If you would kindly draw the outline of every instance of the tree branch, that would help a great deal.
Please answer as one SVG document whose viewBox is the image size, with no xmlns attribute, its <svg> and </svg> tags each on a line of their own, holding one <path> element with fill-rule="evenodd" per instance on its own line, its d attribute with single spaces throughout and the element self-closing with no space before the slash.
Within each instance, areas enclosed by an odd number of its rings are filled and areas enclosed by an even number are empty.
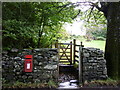
<svg viewBox="0 0 120 90">
<path fill-rule="evenodd" d="M 89 16 L 87 22 L 89 22 L 90 16 L 94 8 L 95 7 L 92 7 L 90 13 L 87 15 Z"/>
<path fill-rule="evenodd" d="M 100 2 L 101 6 L 102 7 L 97 6 L 99 5 L 95 3 L 90 3 L 93 5 L 90 5 L 96 7 L 99 11 L 103 12 L 105 17 L 107 18 L 107 16 L 108 8 L 111 2 Z"/>
<path fill-rule="evenodd" d="M 74 19 L 80 14 L 81 10 L 77 11 L 79 12 L 71 19 Z"/>
</svg>

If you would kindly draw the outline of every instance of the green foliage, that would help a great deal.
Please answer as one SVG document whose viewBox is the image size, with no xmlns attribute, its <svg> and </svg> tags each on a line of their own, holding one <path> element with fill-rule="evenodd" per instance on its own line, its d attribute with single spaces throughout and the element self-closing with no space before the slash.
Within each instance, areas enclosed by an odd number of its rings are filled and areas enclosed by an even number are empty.
<svg viewBox="0 0 120 90">
<path fill-rule="evenodd" d="M 90 37 L 92 37 L 93 39 L 95 39 L 95 40 L 105 40 L 106 37 L 107 30 L 104 29 L 102 28 L 100 29 L 100 28 L 97 28 L 97 27 L 96 28 L 91 28 L 91 30 L 87 31 L 87 34 L 89 36 L 90 35 Z M 101 29 L 102 29 L 102 30 Z"/>
<path fill-rule="evenodd" d="M 106 38 L 107 28 L 106 30 L 107 27 L 106 22 L 107 24 L 106 19 L 104 16 L 104 14 L 95 8 L 93 9 L 89 8 L 91 9 L 86 10 L 88 11 L 82 12 L 84 13 L 81 18 L 83 20 L 84 20 L 85 25 L 84 23 L 84 25 L 86 28 L 87 35 L 85 36 L 88 37 L 90 40 L 90 37 L 95 37 L 97 39 L 99 37 Z"/>
<path fill-rule="evenodd" d="M 17 81 L 13 83 L 6 83 L 2 84 L 2 87 L 5 88 L 57 88 L 57 84 L 52 80 L 49 80 L 49 82 L 41 83 L 25 83 Z"/>
<path fill-rule="evenodd" d="M 61 29 L 61 31 L 59 31 L 59 35 L 60 34 L 58 39 L 63 40 L 68 40 L 70 38 L 70 34 L 64 29 Z"/>
<path fill-rule="evenodd" d="M 49 80 L 48 85 L 50 88 L 55 87 L 53 88 L 57 88 L 57 84 L 52 80 Z"/>
<path fill-rule="evenodd" d="M 97 9 L 94 7 L 95 8 L 91 7 L 89 9 L 84 12 L 83 13 L 83 17 L 82 15 L 81 19 L 84 19 L 85 22 L 90 23 L 85 25 L 88 26 L 92 26 L 90 25 L 94 26 L 97 26 L 99 24 L 106 24 L 106 19 L 103 13 L 104 12 L 101 12 Z M 92 10 L 92 8 L 93 8 L 93 9 Z"/>
<path fill-rule="evenodd" d="M 80 67 L 79 66 L 78 64 L 80 63 L 76 62 L 75 63 L 73 66 L 76 68 Z"/>
<path fill-rule="evenodd" d="M 90 33 L 92 33 L 94 37 L 101 37 L 106 38 L 106 35 L 107 31 L 105 30 L 94 30 Z"/>
<path fill-rule="evenodd" d="M 5 20 L 7 21 L 3 21 L 4 30 L 3 31 L 3 47 L 7 47 L 11 48 L 15 47 L 18 48 L 22 48 L 22 47 L 24 48 L 35 45 L 35 38 L 38 31 L 37 30 L 38 27 L 37 26 L 33 26 L 33 27 L 29 25 L 25 25 L 25 22 L 14 20 Z"/>
<path fill-rule="evenodd" d="M 48 47 L 52 46 L 50 44 L 52 43 L 58 38 L 62 37 L 62 33 L 59 32 L 63 31 L 61 27 L 66 22 L 72 22 L 73 17 L 77 14 L 77 10 L 75 10 L 73 5 L 71 3 L 67 2 L 47 2 L 35 3 L 31 2 L 27 2 L 17 3 L 11 2 L 9 3 L 3 3 L 3 42 L 3 48 L 28 48 L 33 47 L 31 48 L 40 47 Z M 9 41 L 9 45 L 8 43 Z"/>
</svg>

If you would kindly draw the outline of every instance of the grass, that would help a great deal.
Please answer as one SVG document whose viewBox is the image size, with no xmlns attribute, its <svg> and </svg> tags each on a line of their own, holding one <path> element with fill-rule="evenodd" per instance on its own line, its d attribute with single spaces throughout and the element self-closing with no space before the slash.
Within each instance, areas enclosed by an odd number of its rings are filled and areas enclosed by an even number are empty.
<svg viewBox="0 0 120 90">
<path fill-rule="evenodd" d="M 57 88 L 58 87 L 57 83 L 52 80 L 49 80 L 49 82 L 43 83 L 25 83 L 17 81 L 13 83 L 6 83 L 2 84 L 2 87 L 5 88 Z"/>
<path fill-rule="evenodd" d="M 105 51 L 105 41 L 97 40 L 93 40 L 88 42 L 84 41 L 83 42 L 84 47 L 91 47 L 98 48 L 104 51 Z"/>
<path fill-rule="evenodd" d="M 76 43 L 79 45 L 81 41 L 83 43 L 84 47 L 91 47 L 98 48 L 104 51 L 105 51 L 105 44 L 106 42 L 102 40 L 95 40 L 87 41 L 84 39 L 80 40 L 76 40 Z M 64 42 L 69 43 L 70 41 L 71 40 L 66 41 L 68 40 L 64 41 L 60 41 L 63 43 L 66 43 Z"/>
<path fill-rule="evenodd" d="M 119 85 L 119 81 L 108 78 L 107 80 L 94 80 L 90 82 L 85 81 L 83 87 L 118 87 Z"/>
</svg>

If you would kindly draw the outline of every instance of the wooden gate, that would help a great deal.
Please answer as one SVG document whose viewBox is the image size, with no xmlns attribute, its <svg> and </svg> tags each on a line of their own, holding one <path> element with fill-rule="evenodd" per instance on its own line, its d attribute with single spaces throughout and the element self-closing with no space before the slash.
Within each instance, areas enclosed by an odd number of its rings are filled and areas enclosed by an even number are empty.
<svg viewBox="0 0 120 90">
<path fill-rule="evenodd" d="M 67 64 L 72 64 L 72 42 L 68 43 L 58 43 L 58 42 L 57 40 L 55 47 L 59 49 L 59 63 L 64 64 L 62 63 Z"/>
<path fill-rule="evenodd" d="M 79 51 L 77 48 L 77 47 L 82 46 L 83 46 L 81 42 L 81 45 L 77 45 L 76 42 L 75 38 L 73 41 L 73 44 L 72 41 L 69 43 L 58 43 L 58 40 L 56 41 L 55 48 L 58 48 L 59 52 L 59 63 L 62 64 L 67 64 L 71 65 L 76 63 L 74 62 L 76 62 L 80 61 L 76 59 L 79 59 L 79 53 L 78 55 Z"/>
</svg>

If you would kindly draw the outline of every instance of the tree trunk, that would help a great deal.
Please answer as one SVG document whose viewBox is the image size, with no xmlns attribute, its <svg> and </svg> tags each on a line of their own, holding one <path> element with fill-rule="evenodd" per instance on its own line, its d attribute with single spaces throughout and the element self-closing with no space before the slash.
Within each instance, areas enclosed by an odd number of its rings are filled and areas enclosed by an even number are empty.
<svg viewBox="0 0 120 90">
<path fill-rule="evenodd" d="M 107 15 L 107 37 L 106 44 L 105 53 L 105 57 L 107 61 L 108 76 L 114 79 L 120 79 L 120 2 L 111 2 L 113 3 L 108 3 L 110 4 L 108 8 Z"/>
<path fill-rule="evenodd" d="M 42 13 L 40 23 L 40 28 L 38 34 L 38 46 L 36 47 L 40 48 L 40 44 L 42 35 L 43 33 L 45 21 L 44 12 L 43 14 L 44 10 L 45 9 L 42 9 Z"/>
<path fill-rule="evenodd" d="M 38 48 L 40 48 L 40 45 L 41 39 L 43 32 L 44 28 L 44 24 L 43 23 L 45 22 L 42 22 L 38 33 Z"/>
</svg>

